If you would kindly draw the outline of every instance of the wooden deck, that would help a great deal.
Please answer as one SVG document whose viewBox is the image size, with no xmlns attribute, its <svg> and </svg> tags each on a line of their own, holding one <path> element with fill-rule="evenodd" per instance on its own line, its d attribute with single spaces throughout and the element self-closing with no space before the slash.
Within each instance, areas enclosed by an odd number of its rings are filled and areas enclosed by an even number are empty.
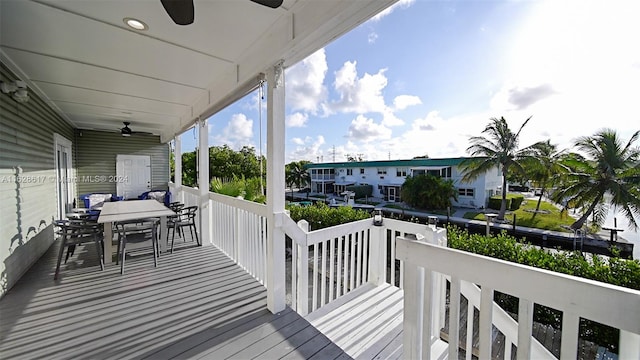
<svg viewBox="0 0 640 360">
<path fill-rule="evenodd" d="M 343 350 L 289 308 L 278 314 L 272 314 L 266 309 L 266 289 L 214 247 L 192 247 L 190 242 L 175 241 L 180 247 L 172 254 L 165 253 L 160 256 L 158 268 L 154 268 L 151 249 L 128 260 L 125 274 L 121 276 L 119 266 L 114 263 L 101 272 L 92 245 L 80 246 L 62 269 L 58 282 L 53 280 L 58 243 L 0 300 L 0 354 L 3 359 L 168 359 L 172 358 L 247 359 L 326 359 L 349 358 Z"/>
<path fill-rule="evenodd" d="M 403 293 L 400 289 L 387 284 L 377 287 L 370 284 L 366 284 L 305 317 L 309 322 L 343 349 L 350 356 L 357 359 L 402 359 L 402 346 Z"/>
</svg>

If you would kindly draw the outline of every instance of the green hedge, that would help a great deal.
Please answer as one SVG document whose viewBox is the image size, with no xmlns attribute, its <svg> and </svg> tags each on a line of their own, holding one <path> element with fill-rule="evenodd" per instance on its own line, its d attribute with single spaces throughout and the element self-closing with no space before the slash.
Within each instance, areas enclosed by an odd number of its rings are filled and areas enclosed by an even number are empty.
<svg viewBox="0 0 640 360">
<path fill-rule="evenodd" d="M 506 209 L 513 211 L 518 210 L 524 200 L 524 196 L 520 195 L 512 194 L 507 194 L 506 199 Z M 502 196 L 494 196 L 489 199 L 488 208 L 498 210 L 500 210 L 502 200 Z"/>
<path fill-rule="evenodd" d="M 540 268 L 617 285 L 633 289 L 640 290 L 640 260 L 627 260 L 614 257 L 604 259 L 596 255 L 587 258 L 579 252 L 551 252 L 532 246 L 523 246 L 513 237 L 503 233 L 489 237 L 479 234 L 471 234 L 457 227 L 449 227 L 448 234 L 448 241 L 449 247 Z"/>
<path fill-rule="evenodd" d="M 615 257 L 604 259 L 594 254 L 589 258 L 584 257 L 580 252 L 551 252 L 535 247 L 522 245 L 513 237 L 508 235 L 504 232 L 494 236 L 488 237 L 478 234 L 472 234 L 455 226 L 449 226 L 447 234 L 449 247 L 491 257 L 553 271 L 590 279 L 633 289 L 640 290 L 640 260 L 628 260 Z M 580 319 L 580 337 L 584 339 L 605 347 L 617 354 L 618 348 L 619 330 L 614 328 L 585 319 Z M 561 312 L 536 303 L 534 310 L 534 321 L 550 325 L 559 330 L 561 326 Z M 506 312 L 518 313 L 517 299 L 510 295 L 496 292 L 494 299 Z"/>
<path fill-rule="evenodd" d="M 309 206 L 287 206 L 287 208 L 290 212 L 290 217 L 297 222 L 303 219 L 309 222 L 310 230 L 315 230 L 369 218 L 372 216 L 366 211 L 353 208 L 349 206 L 343 206 L 332 208 L 323 203 L 316 203 L 315 205 Z"/>
<path fill-rule="evenodd" d="M 359 199 L 372 196 L 373 189 L 373 185 L 354 185 L 350 186 L 347 186 L 345 189 L 348 191 L 352 191 L 355 193 L 354 197 L 355 199 Z"/>
</svg>

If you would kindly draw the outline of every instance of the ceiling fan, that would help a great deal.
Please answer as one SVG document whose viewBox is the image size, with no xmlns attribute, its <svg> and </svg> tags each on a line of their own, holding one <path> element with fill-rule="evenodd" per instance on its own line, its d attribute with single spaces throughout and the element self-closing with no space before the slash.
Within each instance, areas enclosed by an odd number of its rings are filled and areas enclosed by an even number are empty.
<svg viewBox="0 0 640 360">
<path fill-rule="evenodd" d="M 179 25 L 188 25 L 194 23 L 194 5 L 193 0 L 160 0 L 163 6 L 173 21 Z M 255 3 L 274 9 L 280 7 L 284 0 L 249 0 Z"/>
<path fill-rule="evenodd" d="M 136 131 L 132 131 L 130 127 L 129 129 L 130 122 L 123 122 L 124 126 L 124 127 L 120 129 L 120 132 L 123 137 L 128 137 L 134 135 L 153 135 L 152 133 L 148 132 Z"/>
</svg>

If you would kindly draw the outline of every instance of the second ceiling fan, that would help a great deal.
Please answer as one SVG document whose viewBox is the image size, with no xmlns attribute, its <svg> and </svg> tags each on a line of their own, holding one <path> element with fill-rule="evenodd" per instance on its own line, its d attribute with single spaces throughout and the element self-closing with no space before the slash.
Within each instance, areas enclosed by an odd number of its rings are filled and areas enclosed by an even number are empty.
<svg viewBox="0 0 640 360">
<path fill-rule="evenodd" d="M 188 25 L 194 23 L 194 5 L 193 0 L 160 0 L 163 6 L 173 21 L 179 25 Z M 248 0 L 273 9 L 280 7 L 284 0 Z"/>
</svg>

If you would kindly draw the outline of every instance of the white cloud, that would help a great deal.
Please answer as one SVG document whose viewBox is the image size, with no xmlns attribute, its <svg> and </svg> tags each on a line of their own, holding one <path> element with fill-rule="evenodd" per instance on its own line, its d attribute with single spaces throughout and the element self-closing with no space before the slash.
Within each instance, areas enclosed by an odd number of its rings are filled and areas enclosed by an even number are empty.
<svg viewBox="0 0 640 360">
<path fill-rule="evenodd" d="M 223 130 L 219 133 L 213 136 L 214 144 L 226 144 L 234 149 L 238 149 L 245 145 L 252 146 L 253 130 L 253 120 L 247 118 L 245 114 L 240 113 L 232 115 L 231 119 Z M 210 134 L 215 132 L 212 126 L 210 128 Z"/>
<path fill-rule="evenodd" d="M 287 127 L 305 127 L 308 120 L 308 114 L 304 113 L 297 112 L 286 116 L 286 123 Z"/>
<path fill-rule="evenodd" d="M 308 136 L 304 139 L 296 138 L 292 139 L 292 141 L 296 146 L 294 151 L 289 154 L 289 161 L 293 161 L 306 160 L 315 162 L 320 161 L 319 159 L 324 157 L 324 153 L 322 152 L 321 147 L 325 142 L 323 135 L 319 135 L 314 138 Z"/>
<path fill-rule="evenodd" d="M 372 44 L 375 43 L 378 37 L 378 35 L 377 33 L 372 31 L 368 36 L 368 43 Z"/>
<path fill-rule="evenodd" d="M 324 48 L 317 51 L 300 62 L 287 69 L 285 76 L 286 82 L 286 99 L 288 107 L 294 110 L 300 110 L 316 114 L 321 103 L 327 100 L 327 90 L 324 84 L 325 77 L 328 67 Z"/>
<path fill-rule="evenodd" d="M 332 110 L 342 112 L 366 113 L 373 112 L 383 112 L 386 107 L 382 92 L 387 84 L 387 79 L 384 73 L 387 69 L 381 69 L 375 74 L 371 74 L 365 73 L 362 78 L 358 78 L 356 62 L 347 61 L 335 74 L 335 78 L 334 87 L 339 96 L 339 100 L 332 102 L 330 106 Z"/>
<path fill-rule="evenodd" d="M 351 123 L 348 132 L 348 138 L 354 140 L 365 142 L 370 142 L 374 140 L 385 139 L 390 138 L 392 131 L 382 124 L 376 124 L 373 120 L 359 114 Z"/>
<path fill-rule="evenodd" d="M 422 103 L 421 99 L 417 96 L 411 95 L 400 95 L 396 97 L 395 97 L 393 102 L 394 104 L 394 108 L 397 110 L 401 110 L 405 109 L 410 106 L 413 106 L 422 104 Z"/>
<path fill-rule="evenodd" d="M 397 9 L 402 9 L 410 7 L 415 1 L 416 0 L 400 0 L 394 4 L 371 18 L 371 21 L 375 21 L 373 22 L 379 21 L 383 18 L 390 14 Z"/>
</svg>

